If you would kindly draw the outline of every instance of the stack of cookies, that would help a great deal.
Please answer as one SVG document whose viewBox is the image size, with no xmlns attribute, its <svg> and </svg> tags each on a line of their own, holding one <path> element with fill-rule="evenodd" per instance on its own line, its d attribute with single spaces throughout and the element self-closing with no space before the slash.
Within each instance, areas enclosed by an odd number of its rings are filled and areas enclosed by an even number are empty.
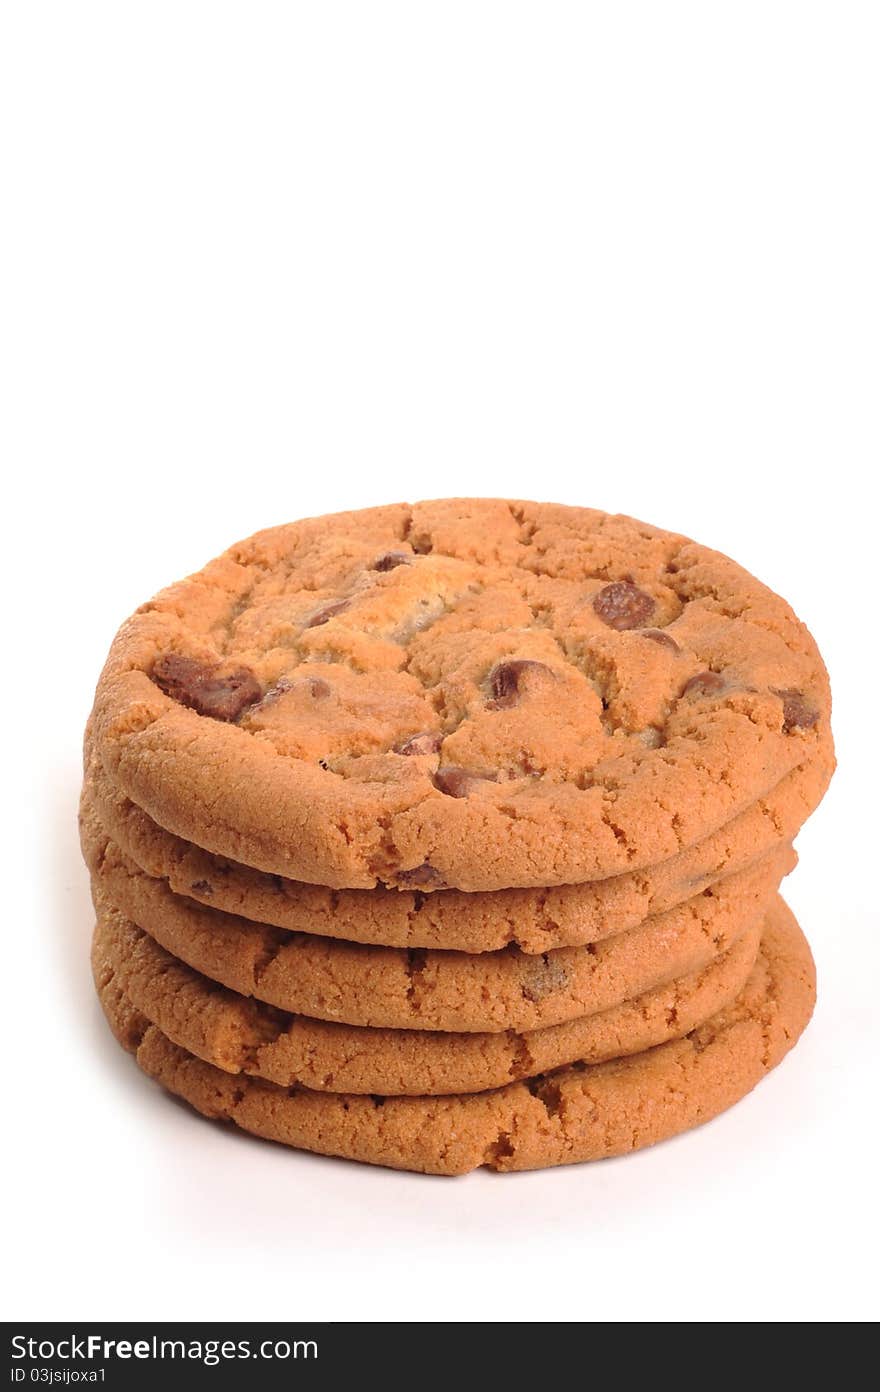
<svg viewBox="0 0 880 1392">
<path fill-rule="evenodd" d="M 824 792 L 833 768 L 828 681 L 813 640 L 786 603 L 725 557 L 650 525 L 585 509 L 487 500 L 453 500 L 340 514 L 263 531 L 147 603 L 120 629 L 101 677 L 87 733 L 81 828 L 97 914 L 92 960 L 98 992 L 113 1032 L 148 1074 L 206 1115 L 294 1147 L 432 1174 L 525 1169 L 622 1154 L 686 1130 L 737 1102 L 789 1050 L 809 1020 L 815 994 L 811 952 L 777 888 L 796 862 L 791 841 Z"/>
</svg>

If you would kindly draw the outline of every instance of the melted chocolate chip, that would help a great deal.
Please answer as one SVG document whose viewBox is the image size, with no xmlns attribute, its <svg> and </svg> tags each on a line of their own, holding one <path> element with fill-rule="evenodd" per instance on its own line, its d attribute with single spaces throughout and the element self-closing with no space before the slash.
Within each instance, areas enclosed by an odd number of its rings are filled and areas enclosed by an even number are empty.
<svg viewBox="0 0 880 1392">
<path fill-rule="evenodd" d="M 497 664 L 488 675 L 493 698 L 492 708 L 497 709 L 509 708 L 517 704 L 523 688 L 527 683 L 529 673 L 550 672 L 544 663 L 528 659 L 516 659 Z"/>
<path fill-rule="evenodd" d="M 725 679 L 718 673 L 707 669 L 692 676 L 682 689 L 682 696 L 692 695 L 696 696 L 711 695 L 720 692 L 726 685 Z"/>
<path fill-rule="evenodd" d="M 676 641 L 666 632 L 662 629 L 650 628 L 640 629 L 640 636 L 648 639 L 656 644 L 667 648 L 674 653 L 680 652 L 680 648 Z"/>
<path fill-rule="evenodd" d="M 373 563 L 370 569 L 380 572 L 388 572 L 400 566 L 411 563 L 412 557 L 410 553 L 391 551 L 379 556 Z"/>
<path fill-rule="evenodd" d="M 783 730 L 785 734 L 799 728 L 805 729 L 813 727 L 819 719 L 818 711 L 807 702 L 803 693 L 795 689 L 780 689 L 773 692 L 783 701 Z"/>
<path fill-rule="evenodd" d="M 446 887 L 438 871 L 426 861 L 422 864 L 411 869 L 400 871 L 397 876 L 397 882 L 401 887 L 422 888 L 428 887 L 438 889 Z"/>
<path fill-rule="evenodd" d="M 393 752 L 404 756 L 422 756 L 436 754 L 440 749 L 444 736 L 439 732 L 422 732 L 411 737 L 395 746 Z"/>
<path fill-rule="evenodd" d="M 350 601 L 345 598 L 328 603 L 317 610 L 309 617 L 305 625 L 306 629 L 324 625 L 331 619 L 349 609 Z"/>
<path fill-rule="evenodd" d="M 455 798 L 465 798 L 479 782 L 483 781 L 480 776 L 456 766 L 448 766 L 437 771 L 433 777 L 434 784 L 440 792 Z"/>
<path fill-rule="evenodd" d="M 606 624 L 616 630 L 627 630 L 642 627 L 652 616 L 656 606 L 654 599 L 629 580 L 613 581 L 601 589 L 593 598 L 593 608 L 600 619 Z"/>
<path fill-rule="evenodd" d="M 205 662 L 174 653 L 168 653 L 157 659 L 152 671 L 152 678 L 164 693 L 172 699 L 206 717 L 229 722 L 235 721 L 245 709 L 261 699 L 262 690 L 253 672 L 243 667 L 224 672 L 219 664 Z"/>
<path fill-rule="evenodd" d="M 208 880 L 202 879 L 191 884 L 191 890 L 193 894 L 205 897 L 209 897 L 214 894 L 213 887 Z"/>
</svg>

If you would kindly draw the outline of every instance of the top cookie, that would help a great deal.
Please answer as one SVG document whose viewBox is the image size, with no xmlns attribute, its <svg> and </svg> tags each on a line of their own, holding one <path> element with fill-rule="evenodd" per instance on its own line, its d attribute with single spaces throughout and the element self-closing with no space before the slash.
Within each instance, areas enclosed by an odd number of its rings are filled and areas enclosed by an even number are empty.
<svg viewBox="0 0 880 1392">
<path fill-rule="evenodd" d="M 143 606 L 119 631 L 98 684 L 92 723 L 95 746 L 110 777 L 160 825 L 206 849 L 273 873 L 335 887 L 488 890 L 582 882 L 658 863 L 709 834 L 818 752 L 831 713 L 827 677 L 813 640 L 785 602 L 727 558 L 671 533 L 619 516 L 554 505 L 481 500 L 448 500 L 378 508 L 309 520 L 260 532 Z"/>
</svg>

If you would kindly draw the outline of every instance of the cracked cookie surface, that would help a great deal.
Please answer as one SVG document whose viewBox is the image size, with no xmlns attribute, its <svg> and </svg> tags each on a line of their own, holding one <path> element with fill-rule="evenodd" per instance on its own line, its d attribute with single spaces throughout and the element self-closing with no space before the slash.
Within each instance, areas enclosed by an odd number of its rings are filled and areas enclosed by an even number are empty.
<svg viewBox="0 0 880 1392">
<path fill-rule="evenodd" d="M 599 1012 L 708 964 L 760 920 L 767 903 L 797 859 L 790 846 L 784 846 L 677 907 L 596 944 L 527 955 L 514 948 L 476 955 L 452 951 L 374 947 L 267 927 L 172 894 L 165 882 L 144 874 L 107 836 L 83 824 L 83 849 L 92 874 L 93 897 L 99 914 L 105 906 L 118 909 L 177 959 L 228 988 L 290 1012 L 353 1025 L 447 1031 L 451 1033 L 538 1029 Z"/>
<path fill-rule="evenodd" d="M 269 873 L 336 888 L 494 889 L 567 884 L 613 876 L 664 861 L 693 845 L 751 805 L 827 744 L 830 703 L 826 675 L 812 638 L 784 602 L 728 559 L 682 538 L 627 518 L 560 506 L 483 500 L 449 500 L 322 517 L 257 534 L 138 610 L 115 639 L 96 694 L 92 730 L 97 754 L 114 783 L 163 828 L 208 850 Z"/>
<path fill-rule="evenodd" d="M 176 1045 L 227 1072 L 257 1076 L 286 1087 L 298 1084 L 312 1090 L 390 1095 L 436 1095 L 483 1091 L 574 1062 L 596 1063 L 642 1051 L 688 1033 L 738 996 L 755 963 L 762 926 L 747 931 L 729 950 L 703 968 L 596 1015 L 535 1031 L 451 1035 L 421 1030 L 394 1030 L 342 1025 L 291 1015 L 223 988 L 179 962 L 116 910 L 104 909 L 97 922 L 91 958 L 96 981 L 123 990 L 132 1005 L 150 1018 Z"/>
<path fill-rule="evenodd" d="M 499 1090 L 455 1097 L 391 1097 L 320 1093 L 225 1073 L 174 1044 L 145 1014 L 137 1010 L 116 982 L 99 971 L 96 985 L 111 1028 L 146 1073 L 207 1117 L 231 1121 L 247 1132 L 297 1148 L 423 1173 L 458 1175 L 482 1166 L 504 1171 L 531 1169 L 620 1155 L 666 1139 L 714 1117 L 748 1093 L 790 1050 L 808 1023 L 815 998 L 815 973 L 808 946 L 790 911 L 778 898 L 768 913 L 756 965 L 738 999 L 682 1038 L 624 1059 L 579 1068 L 571 1066 L 526 1082 L 515 1082 Z"/>
</svg>

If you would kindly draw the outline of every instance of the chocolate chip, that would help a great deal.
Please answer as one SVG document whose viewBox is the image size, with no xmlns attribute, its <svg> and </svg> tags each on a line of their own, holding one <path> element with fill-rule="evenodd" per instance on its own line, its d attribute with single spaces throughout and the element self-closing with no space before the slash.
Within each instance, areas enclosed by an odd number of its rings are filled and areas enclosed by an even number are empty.
<svg viewBox="0 0 880 1392">
<path fill-rule="evenodd" d="M 615 630 L 627 630 L 642 627 L 652 615 L 656 606 L 654 599 L 629 580 L 613 581 L 601 589 L 593 598 L 593 608 L 600 619 Z"/>
<path fill-rule="evenodd" d="M 440 749 L 444 736 L 439 732 L 422 732 L 411 737 L 395 746 L 393 752 L 404 756 L 423 756 L 436 754 Z"/>
<path fill-rule="evenodd" d="M 674 653 L 680 652 L 680 648 L 676 641 L 666 632 L 662 629 L 650 628 L 640 629 L 640 636 L 649 639 L 656 644 L 667 648 Z"/>
<path fill-rule="evenodd" d="M 314 611 L 305 624 L 305 628 L 311 628 L 325 624 L 332 618 L 349 609 L 350 601 L 346 599 L 341 599 L 329 603 Z"/>
<path fill-rule="evenodd" d="M 527 684 L 528 673 L 551 672 L 543 663 L 528 659 L 516 659 L 497 664 L 488 675 L 493 698 L 492 709 L 507 709 L 517 704 L 523 685 Z"/>
<path fill-rule="evenodd" d="M 482 780 L 480 776 L 457 766 L 448 766 L 437 771 L 433 777 L 434 786 L 442 793 L 455 798 L 464 798 Z"/>
<path fill-rule="evenodd" d="M 196 895 L 200 895 L 204 897 L 209 897 L 214 894 L 213 887 L 209 881 L 202 879 L 191 884 L 191 892 Z"/>
<path fill-rule="evenodd" d="M 818 711 L 807 703 L 803 693 L 795 689 L 778 689 L 773 692 L 783 701 L 783 731 L 788 734 L 794 729 L 801 728 L 805 729 L 813 727 L 819 719 Z"/>
<path fill-rule="evenodd" d="M 391 551 L 379 556 L 373 563 L 370 569 L 380 572 L 388 572 L 402 565 L 410 564 L 412 557 L 410 553 Z"/>
<path fill-rule="evenodd" d="M 411 869 L 398 872 L 397 882 L 400 886 L 416 888 L 421 887 L 429 887 L 437 889 L 446 887 L 438 871 L 426 861 L 422 864 Z"/>
<path fill-rule="evenodd" d="M 243 666 L 223 673 L 220 664 L 206 662 L 174 653 L 168 653 L 159 658 L 152 669 L 152 678 L 166 695 L 204 716 L 229 722 L 236 720 L 246 708 L 262 698 L 262 690 L 253 672 Z"/>
<path fill-rule="evenodd" d="M 690 695 L 699 696 L 716 694 L 724 688 L 726 684 L 725 679 L 717 672 L 707 669 L 694 675 L 683 687 L 681 695 L 686 696 Z"/>
</svg>

